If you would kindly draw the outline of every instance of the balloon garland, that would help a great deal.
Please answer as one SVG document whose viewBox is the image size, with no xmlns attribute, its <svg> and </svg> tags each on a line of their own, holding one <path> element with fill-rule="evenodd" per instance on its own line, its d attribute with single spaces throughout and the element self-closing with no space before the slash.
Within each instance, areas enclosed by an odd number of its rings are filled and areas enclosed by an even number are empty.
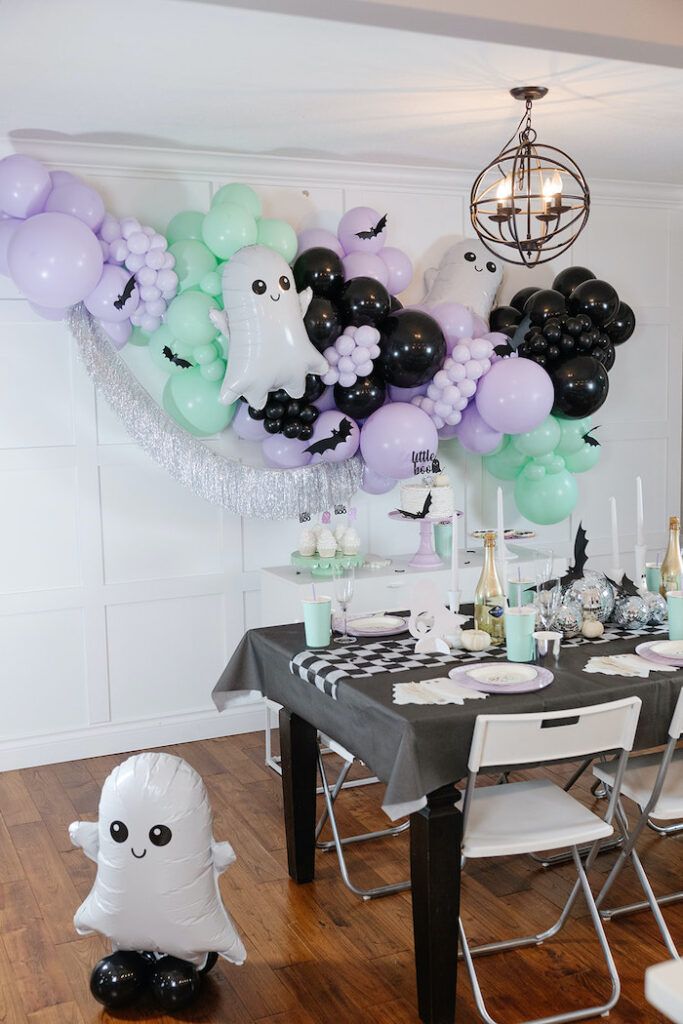
<svg viewBox="0 0 683 1024">
<path fill-rule="evenodd" d="M 592 435 L 590 417 L 606 400 L 616 346 L 629 339 L 636 325 L 633 312 L 610 285 L 580 266 L 561 271 L 550 289 L 524 288 L 505 306 L 492 308 L 503 270 L 477 240 L 463 239 L 447 251 L 438 268 L 426 272 L 427 293 L 419 305 L 404 309 L 394 294 L 409 285 L 413 267 L 403 251 L 386 245 L 389 217 L 369 207 L 356 207 L 343 214 L 336 232 L 309 228 L 298 236 L 287 222 L 263 217 L 259 198 L 249 186 L 232 182 L 217 191 L 207 212 L 183 210 L 172 218 L 164 235 L 133 217 L 118 219 L 107 213 L 98 192 L 68 172 L 49 172 L 39 162 L 17 154 L 0 161 L 0 272 L 9 274 L 41 316 L 68 321 L 90 373 L 140 445 L 194 491 L 236 513 L 281 519 L 321 510 L 348 499 L 359 485 L 369 493 L 384 493 L 400 480 L 432 469 L 440 442 L 455 438 L 497 477 L 514 481 L 517 507 L 531 522 L 556 523 L 570 513 L 579 495 L 574 475 L 592 468 L 599 458 L 599 442 Z M 127 343 L 145 346 L 153 363 L 166 373 L 161 410 L 115 352 Z M 215 435 L 231 425 L 238 440 L 260 444 L 265 470 L 221 457 L 196 439 Z"/>
</svg>

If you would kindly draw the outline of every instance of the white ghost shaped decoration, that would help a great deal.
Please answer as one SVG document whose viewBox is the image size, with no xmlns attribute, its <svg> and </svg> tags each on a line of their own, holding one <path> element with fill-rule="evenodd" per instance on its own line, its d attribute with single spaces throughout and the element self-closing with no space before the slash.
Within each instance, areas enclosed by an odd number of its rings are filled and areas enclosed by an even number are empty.
<svg viewBox="0 0 683 1024">
<path fill-rule="evenodd" d="M 98 822 L 73 822 L 69 828 L 70 840 L 98 865 L 94 886 L 74 916 L 74 925 L 79 934 L 101 933 L 111 941 L 114 950 L 149 951 L 171 955 L 203 967 L 211 950 L 237 965 L 246 960 L 246 950 L 222 902 L 217 878 L 236 858 L 229 842 L 216 843 L 212 831 L 212 815 L 206 789 L 200 775 L 181 758 L 162 753 L 143 753 L 131 757 L 114 769 L 105 781 L 100 798 Z"/>
<path fill-rule="evenodd" d="M 281 255 L 272 249 L 261 245 L 253 245 L 240 249 L 224 267 L 222 282 L 224 310 L 211 310 L 210 319 L 229 339 L 227 368 L 220 395 L 221 402 L 228 406 L 242 395 L 253 408 L 260 409 L 266 405 L 268 392 L 282 387 L 294 400 L 304 395 L 306 374 L 325 374 L 330 366 L 309 340 L 302 320 L 313 296 L 310 288 L 297 295 L 292 270 Z"/>
<path fill-rule="evenodd" d="M 492 255 L 480 241 L 475 239 L 465 239 L 447 249 L 438 268 L 432 268 L 425 273 L 426 294 L 420 302 L 421 306 L 432 307 L 445 302 L 456 302 L 467 307 L 487 322 L 503 277 L 503 269 L 500 259 Z"/>
</svg>

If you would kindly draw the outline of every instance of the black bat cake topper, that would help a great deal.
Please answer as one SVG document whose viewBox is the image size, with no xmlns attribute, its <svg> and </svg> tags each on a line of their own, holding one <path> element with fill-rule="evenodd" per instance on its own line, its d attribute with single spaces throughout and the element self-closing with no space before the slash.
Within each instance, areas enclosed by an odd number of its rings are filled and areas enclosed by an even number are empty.
<svg viewBox="0 0 683 1024">
<path fill-rule="evenodd" d="M 113 303 L 114 307 L 118 310 L 122 309 L 132 294 L 136 283 L 134 274 L 132 275 L 127 282 L 122 292 Z"/>
<path fill-rule="evenodd" d="M 417 513 L 410 512 L 400 509 L 397 510 L 403 517 L 415 520 L 425 519 L 428 514 L 432 503 L 432 497 L 430 492 L 426 498 L 422 510 Z"/>
<path fill-rule="evenodd" d="M 384 214 L 374 227 L 367 230 L 360 231 L 355 234 L 357 238 L 367 240 L 376 237 L 383 231 L 386 226 L 387 220 L 387 214 Z"/>
<path fill-rule="evenodd" d="M 188 368 L 193 365 L 190 361 L 186 360 L 174 353 L 169 346 L 164 346 L 163 350 L 163 354 L 165 358 L 175 365 L 182 368 Z"/>
<path fill-rule="evenodd" d="M 329 450 L 335 450 L 337 446 L 347 440 L 352 432 L 352 424 L 350 420 L 344 417 L 339 424 L 338 428 L 333 428 L 331 434 L 327 437 L 323 438 L 303 450 L 312 454 L 322 454 Z"/>
<path fill-rule="evenodd" d="M 600 426 L 590 428 L 592 429 L 585 434 L 584 434 L 582 439 L 591 446 L 601 446 L 601 442 L 592 436 L 593 431 L 600 429 Z"/>
</svg>

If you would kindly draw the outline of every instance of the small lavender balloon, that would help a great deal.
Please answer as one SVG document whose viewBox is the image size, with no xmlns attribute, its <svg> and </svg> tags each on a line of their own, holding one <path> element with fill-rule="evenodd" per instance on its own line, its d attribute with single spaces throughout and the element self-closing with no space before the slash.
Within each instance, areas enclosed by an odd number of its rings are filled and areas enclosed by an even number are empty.
<svg viewBox="0 0 683 1024">
<path fill-rule="evenodd" d="M 386 234 L 386 223 L 377 231 L 381 218 L 380 214 L 372 208 L 358 206 L 351 209 L 344 214 L 339 223 L 337 232 L 338 238 L 346 254 L 354 252 L 365 253 L 377 253 L 383 248 Z"/>
<path fill-rule="evenodd" d="M 306 229 L 299 233 L 297 255 L 299 255 L 311 248 L 324 248 L 329 249 L 336 253 L 342 259 L 344 255 L 344 251 L 340 242 L 336 235 L 332 232 L 325 229 L 317 228 Z"/>
<path fill-rule="evenodd" d="M 240 439 L 247 441 L 263 441 L 270 436 L 265 429 L 261 420 L 256 420 L 251 417 L 248 412 L 248 407 L 246 403 L 240 402 L 232 424 L 232 428 Z"/>
<path fill-rule="evenodd" d="M 386 286 L 391 295 L 395 295 L 406 289 L 410 285 L 413 274 L 412 262 L 402 250 L 392 247 L 385 246 L 379 253 L 379 257 L 386 266 L 388 273 L 388 280 Z"/>
<path fill-rule="evenodd" d="M 23 219 L 31 217 L 41 211 L 52 188 L 52 180 L 46 168 L 37 160 L 20 154 L 13 154 L 0 160 L 0 209 L 11 216 Z"/>
<path fill-rule="evenodd" d="M 375 495 L 383 494 L 388 492 L 394 488 L 396 480 L 379 475 L 367 465 L 363 465 L 361 488 L 364 492 Z"/>
<path fill-rule="evenodd" d="M 76 181 L 69 181 L 54 187 L 46 200 L 44 208 L 46 212 L 60 212 L 76 217 L 84 223 L 93 231 L 97 231 L 101 226 L 105 216 L 104 202 L 96 190 L 82 182 Z"/>
<path fill-rule="evenodd" d="M 100 321 L 100 325 L 103 330 L 108 336 L 116 349 L 122 349 L 131 336 L 132 330 L 132 326 L 129 320 L 119 322 L 110 322 Z"/>
<path fill-rule="evenodd" d="M 290 469 L 307 465 L 311 460 L 311 454 L 304 450 L 309 442 L 303 442 L 297 439 L 290 439 L 281 434 L 268 436 L 262 443 L 262 450 L 265 463 L 273 468 Z"/>
<path fill-rule="evenodd" d="M 9 276 L 10 272 L 7 260 L 9 245 L 16 229 L 23 222 L 17 218 L 8 217 L 4 219 L 0 220 L 0 274 Z"/>
<path fill-rule="evenodd" d="M 352 252 L 343 257 L 344 274 L 346 281 L 360 276 L 374 279 L 388 289 L 389 273 L 386 265 L 379 256 L 371 252 Z"/>
<path fill-rule="evenodd" d="M 127 320 L 138 307 L 141 298 L 134 280 L 129 288 L 132 276 L 121 267 L 109 264 L 105 264 L 100 279 L 96 286 L 85 298 L 85 304 L 90 313 L 101 320 L 113 323 L 119 323 Z M 127 289 L 128 293 L 124 300 Z"/>
</svg>

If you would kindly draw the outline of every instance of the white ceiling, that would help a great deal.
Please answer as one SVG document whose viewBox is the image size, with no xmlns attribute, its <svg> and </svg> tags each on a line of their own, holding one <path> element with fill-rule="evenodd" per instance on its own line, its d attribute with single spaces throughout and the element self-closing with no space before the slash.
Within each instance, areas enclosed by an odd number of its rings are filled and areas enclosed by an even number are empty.
<svg viewBox="0 0 683 1024">
<path fill-rule="evenodd" d="M 511 84 L 540 83 L 550 87 L 550 95 L 537 107 L 536 124 L 541 139 L 570 151 L 589 177 L 683 183 L 683 74 L 681 70 L 372 27 L 179 0 L 2 0 L 0 51 L 0 133 L 15 139 L 31 137 L 300 156 L 316 156 L 475 168 L 490 160 L 512 132 L 522 107 L 506 94 Z"/>
</svg>

